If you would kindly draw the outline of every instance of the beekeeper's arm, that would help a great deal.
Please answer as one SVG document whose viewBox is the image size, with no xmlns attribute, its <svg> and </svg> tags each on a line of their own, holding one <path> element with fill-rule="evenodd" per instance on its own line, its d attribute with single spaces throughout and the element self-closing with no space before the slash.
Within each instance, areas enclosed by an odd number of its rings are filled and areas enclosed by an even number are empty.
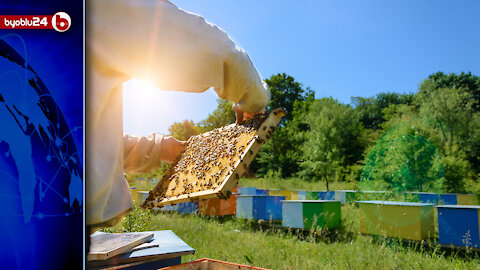
<svg viewBox="0 0 480 270">
<path fill-rule="evenodd" d="M 171 136 L 162 136 L 162 135 L 154 133 L 148 136 L 135 136 L 126 134 L 123 136 L 124 158 L 124 172 L 128 174 L 141 173 L 145 173 L 157 169 L 161 161 L 172 163 L 184 148 L 185 142 L 180 141 Z"/>
<path fill-rule="evenodd" d="M 270 96 L 268 88 L 261 80 L 259 75 L 246 53 L 241 49 L 218 27 L 207 22 L 201 17 L 179 9 L 168 1 L 156 0 L 92 0 L 87 2 L 86 43 L 86 83 L 86 180 L 86 224 L 97 226 L 110 226 L 114 224 L 132 208 L 129 187 L 123 176 L 123 172 L 137 171 L 136 165 L 143 171 L 153 169 L 159 163 L 164 141 L 155 135 L 151 138 L 139 137 L 125 142 L 122 123 L 122 84 L 132 78 L 136 78 L 150 82 L 160 89 L 180 91 L 203 92 L 212 86 L 220 97 L 235 102 L 242 111 L 255 113 L 266 106 Z M 144 142 L 148 143 L 148 147 L 135 146 Z M 160 116 L 146 115 L 144 119 Z"/>
<path fill-rule="evenodd" d="M 141 0 L 137 1 L 123 0 L 111 0 L 107 1 L 91 1 L 90 3 L 100 10 L 104 10 L 105 14 L 101 17 L 96 17 L 97 21 L 93 30 L 95 34 L 94 38 L 102 39 L 92 49 L 101 53 L 104 62 L 108 63 L 110 67 L 133 78 L 139 78 L 150 82 L 160 89 L 193 92 L 202 92 L 212 87 L 221 98 L 230 100 L 238 104 L 238 108 L 246 112 L 255 113 L 266 107 L 270 97 L 270 92 L 267 85 L 263 82 L 246 52 L 235 44 L 224 31 L 197 15 L 184 11 L 167 1 L 159 1 Z"/>
</svg>

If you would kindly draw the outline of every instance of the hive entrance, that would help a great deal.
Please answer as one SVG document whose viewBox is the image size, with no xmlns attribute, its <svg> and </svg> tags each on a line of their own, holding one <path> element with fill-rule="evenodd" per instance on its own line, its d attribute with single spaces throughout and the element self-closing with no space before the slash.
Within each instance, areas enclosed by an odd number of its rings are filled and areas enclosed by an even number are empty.
<svg viewBox="0 0 480 270">
<path fill-rule="evenodd" d="M 170 167 L 154 189 L 150 193 L 143 206 L 149 208 L 214 197 L 228 197 L 238 181 L 252 161 L 262 145 L 271 135 L 286 112 L 280 108 L 274 110 L 270 113 L 260 114 L 240 125 L 233 124 L 204 133 L 190 138 L 185 149 L 176 161 Z"/>
</svg>

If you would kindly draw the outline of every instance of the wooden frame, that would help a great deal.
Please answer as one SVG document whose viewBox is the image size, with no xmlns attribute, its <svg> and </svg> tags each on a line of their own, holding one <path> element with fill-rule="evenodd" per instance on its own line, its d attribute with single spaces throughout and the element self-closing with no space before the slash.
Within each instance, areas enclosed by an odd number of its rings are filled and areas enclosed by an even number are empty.
<svg viewBox="0 0 480 270">
<path fill-rule="evenodd" d="M 244 174 L 263 144 L 271 135 L 280 122 L 286 111 L 282 108 L 277 108 L 269 114 L 261 114 L 241 125 L 234 124 L 224 127 L 202 134 L 190 138 L 186 148 L 177 160 L 170 167 L 142 205 L 142 207 L 149 208 L 158 207 L 185 202 L 194 201 L 216 197 L 227 198 L 231 195 L 231 191 L 237 184 L 240 177 Z M 195 162 L 186 163 L 193 150 L 190 146 L 194 147 L 196 142 L 208 141 L 210 137 L 213 144 L 217 143 L 217 145 L 209 145 L 209 149 L 205 150 L 210 152 L 217 149 L 218 144 L 229 145 L 229 151 L 230 155 L 226 156 L 222 153 L 218 159 L 210 161 L 206 164 L 207 171 L 204 172 L 202 177 L 198 177 L 198 171 L 193 173 L 196 168 L 194 163 L 198 164 L 198 157 Z M 236 137 L 226 136 L 223 135 L 231 130 L 238 133 Z M 183 181 L 183 185 L 179 186 L 179 181 Z M 239 134 L 235 129 L 242 130 Z"/>
</svg>

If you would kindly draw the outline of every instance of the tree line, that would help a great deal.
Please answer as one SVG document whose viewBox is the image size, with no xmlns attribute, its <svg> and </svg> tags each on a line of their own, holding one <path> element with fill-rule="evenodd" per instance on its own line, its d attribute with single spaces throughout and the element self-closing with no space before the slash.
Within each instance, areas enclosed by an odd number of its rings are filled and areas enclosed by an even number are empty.
<svg viewBox="0 0 480 270">
<path fill-rule="evenodd" d="M 288 113 L 270 139 L 265 144 L 250 168 L 250 174 L 258 177 L 299 178 L 309 181 L 325 181 L 327 185 L 333 181 L 352 181 L 360 183 L 370 189 L 396 190 L 401 191 L 480 192 L 479 182 L 480 174 L 480 78 L 469 73 L 449 74 L 438 72 L 423 80 L 418 89 L 409 93 L 382 92 L 372 97 L 352 97 L 350 104 L 344 104 L 331 97 L 317 99 L 312 90 L 285 73 L 276 74 L 265 80 L 270 87 L 272 98 L 266 110 L 284 107 Z M 231 102 L 219 99 L 217 108 L 204 120 L 197 123 L 187 120 L 172 124 L 169 129 L 170 134 L 181 140 L 186 140 L 191 136 L 236 122 Z"/>
</svg>

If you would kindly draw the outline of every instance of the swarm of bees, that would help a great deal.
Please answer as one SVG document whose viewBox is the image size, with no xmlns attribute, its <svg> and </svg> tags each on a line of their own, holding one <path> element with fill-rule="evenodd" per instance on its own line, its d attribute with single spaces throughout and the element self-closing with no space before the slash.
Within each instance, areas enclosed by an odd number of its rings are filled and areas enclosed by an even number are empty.
<svg viewBox="0 0 480 270">
<path fill-rule="evenodd" d="M 269 113 L 260 114 L 240 125 L 233 124 L 204 133 L 190 138 L 185 149 L 179 157 L 167 171 L 154 189 L 150 193 L 142 207 L 150 208 L 187 201 L 192 201 L 202 197 L 209 197 L 213 194 L 224 199 L 231 194 L 229 190 L 235 186 L 238 180 L 245 171 L 265 140 L 269 138 L 285 113 L 284 109 L 279 108 Z"/>
</svg>

